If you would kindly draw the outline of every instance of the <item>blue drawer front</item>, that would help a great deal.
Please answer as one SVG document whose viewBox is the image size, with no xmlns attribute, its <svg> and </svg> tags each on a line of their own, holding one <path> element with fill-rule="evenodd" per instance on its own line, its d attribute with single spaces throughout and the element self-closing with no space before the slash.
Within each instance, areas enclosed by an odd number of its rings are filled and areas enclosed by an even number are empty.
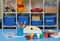
<svg viewBox="0 0 60 41">
<path fill-rule="evenodd" d="M 43 24 L 42 21 L 43 20 L 36 21 L 32 20 L 32 25 L 35 26 L 39 26 Z"/>
<path fill-rule="evenodd" d="M 45 21 L 45 25 L 55 25 L 56 21 L 56 17 L 54 16 L 45 16 L 44 21 Z"/>
<path fill-rule="evenodd" d="M 4 19 L 4 24 L 8 26 L 13 26 L 15 22 L 13 21 L 15 21 L 15 17 L 13 16 L 5 16 Z"/>
<path fill-rule="evenodd" d="M 28 17 L 23 17 L 19 16 L 18 19 L 18 20 L 22 25 L 26 20 L 26 25 L 25 23 L 26 27 L 28 24 L 28 20 L 29 22 Z"/>
</svg>

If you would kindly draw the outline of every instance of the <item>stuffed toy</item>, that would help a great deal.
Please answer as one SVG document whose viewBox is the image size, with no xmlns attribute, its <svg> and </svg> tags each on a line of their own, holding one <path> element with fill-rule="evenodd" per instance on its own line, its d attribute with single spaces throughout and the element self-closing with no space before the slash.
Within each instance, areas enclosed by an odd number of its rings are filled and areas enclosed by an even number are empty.
<svg viewBox="0 0 60 41">
<path fill-rule="evenodd" d="M 37 34 L 38 33 L 42 33 L 41 29 L 36 26 L 26 26 L 24 29 L 24 33 L 33 33 Z"/>
<path fill-rule="evenodd" d="M 22 0 L 17 0 L 17 11 L 20 12 L 27 12 L 28 11 L 24 5 Z"/>
</svg>

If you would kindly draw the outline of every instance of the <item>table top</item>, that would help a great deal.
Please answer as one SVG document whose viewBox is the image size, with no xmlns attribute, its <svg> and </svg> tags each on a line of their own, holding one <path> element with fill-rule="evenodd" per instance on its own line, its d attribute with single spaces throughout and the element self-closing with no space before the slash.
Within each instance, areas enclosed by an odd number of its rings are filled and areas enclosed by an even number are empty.
<svg viewBox="0 0 60 41">
<path fill-rule="evenodd" d="M 10 39 L 5 38 L 3 34 L 1 33 L 3 32 L 1 29 L 0 31 L 0 41 L 60 41 L 60 38 L 48 38 L 38 39 L 30 40 L 26 40 L 25 37 L 18 37 Z M 60 30 L 55 30 L 56 32 L 60 32 Z M 11 31 L 7 30 L 9 31 L 5 30 L 4 31 L 9 32 Z M 14 33 L 14 30 L 13 31 Z M 16 31 L 16 30 L 15 29 L 15 31 Z"/>
</svg>

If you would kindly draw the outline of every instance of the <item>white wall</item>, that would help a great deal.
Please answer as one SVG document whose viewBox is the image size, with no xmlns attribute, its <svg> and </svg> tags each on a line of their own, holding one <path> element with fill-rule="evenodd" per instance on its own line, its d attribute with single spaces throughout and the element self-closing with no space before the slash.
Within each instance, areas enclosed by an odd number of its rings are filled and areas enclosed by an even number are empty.
<svg viewBox="0 0 60 41">
<path fill-rule="evenodd" d="M 1 18 L 1 0 L 0 1 L 0 20 Z"/>
</svg>

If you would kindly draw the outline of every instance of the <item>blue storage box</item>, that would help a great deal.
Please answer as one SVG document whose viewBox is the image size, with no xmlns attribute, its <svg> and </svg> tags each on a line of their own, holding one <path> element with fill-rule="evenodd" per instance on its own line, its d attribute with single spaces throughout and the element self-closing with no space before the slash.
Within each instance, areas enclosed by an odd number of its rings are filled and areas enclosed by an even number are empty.
<svg viewBox="0 0 60 41">
<path fill-rule="evenodd" d="M 15 16 L 4 16 L 4 25 L 11 26 L 12 26 L 16 23 L 14 22 L 15 20 Z"/>
<path fill-rule="evenodd" d="M 22 25 L 26 20 L 26 25 L 25 23 L 26 26 L 29 25 L 29 20 L 28 16 L 20 16 L 19 15 L 18 20 Z"/>
<path fill-rule="evenodd" d="M 35 26 L 39 26 L 43 24 L 42 20 L 32 20 L 32 25 Z"/>
<path fill-rule="evenodd" d="M 44 21 L 45 21 L 45 25 L 55 25 L 56 23 L 56 16 L 45 16 Z"/>
<path fill-rule="evenodd" d="M 45 4 L 45 6 L 56 6 L 56 4 Z"/>
</svg>

